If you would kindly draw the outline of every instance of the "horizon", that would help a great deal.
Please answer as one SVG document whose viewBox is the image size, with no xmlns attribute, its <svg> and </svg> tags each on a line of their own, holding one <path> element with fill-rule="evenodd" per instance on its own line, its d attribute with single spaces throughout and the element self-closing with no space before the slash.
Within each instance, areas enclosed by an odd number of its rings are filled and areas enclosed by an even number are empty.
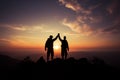
<svg viewBox="0 0 120 80">
<path fill-rule="evenodd" d="M 72 57 L 76 59 L 84 58 L 88 58 L 86 59 L 91 60 L 95 57 L 99 58 L 100 59 L 106 61 L 104 62 L 112 66 L 116 67 L 120 67 L 120 59 L 119 61 L 120 54 L 120 50 L 113 50 L 109 51 L 111 50 L 105 50 L 107 49 L 103 50 L 99 49 L 100 50 L 90 49 L 88 50 L 84 49 L 82 50 L 77 50 L 79 51 L 73 50 L 75 51 L 70 51 L 68 54 L 68 58 Z M 27 48 L 22 49 L 18 48 L 20 49 L 15 49 L 11 50 L 13 49 L 5 50 L 0 50 L 1 55 L 6 55 L 15 59 L 20 60 L 25 60 L 23 59 L 27 57 L 27 56 L 31 57 L 29 58 L 35 62 L 36 62 L 42 55 L 45 60 L 46 62 L 46 57 L 47 53 L 45 51 L 41 51 L 41 50 L 37 48 L 38 49 L 32 48 L 34 49 L 28 49 L 30 48 L 26 49 Z M 61 58 L 61 54 L 60 51 L 58 52 L 55 51 L 54 55 L 54 59 L 57 58 Z"/>
</svg>

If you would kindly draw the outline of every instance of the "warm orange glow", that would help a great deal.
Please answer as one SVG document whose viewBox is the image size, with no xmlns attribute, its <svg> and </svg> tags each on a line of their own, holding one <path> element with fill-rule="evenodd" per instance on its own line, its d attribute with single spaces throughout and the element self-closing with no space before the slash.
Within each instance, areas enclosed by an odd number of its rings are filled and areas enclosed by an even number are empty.
<svg viewBox="0 0 120 80">
<path fill-rule="evenodd" d="M 113 47 L 118 46 L 117 41 L 116 43 L 111 41 L 105 37 L 105 39 L 103 36 L 102 40 L 99 35 L 99 37 L 95 36 L 81 36 L 77 34 L 72 35 L 68 34 L 63 34 L 65 32 L 61 32 L 60 35 L 63 40 L 63 36 L 65 35 L 67 38 L 69 46 L 70 51 L 75 50 L 87 49 L 94 48 L 92 49 L 101 48 L 108 48 L 113 46 L 115 46 Z M 33 32 L 32 35 L 28 36 L 24 35 L 20 36 L 16 36 L 10 37 L 12 38 L 8 40 L 6 39 L 0 39 L 5 42 L 9 42 L 8 46 L 16 47 L 27 48 L 42 48 L 43 52 L 44 51 L 45 43 L 50 34 L 46 32 L 46 34 L 41 33 L 41 36 L 38 35 L 38 36 L 36 36 L 37 34 L 36 33 L 32 31 Z M 58 37 L 56 41 L 54 41 L 53 46 L 54 44 L 53 48 L 54 47 L 55 54 L 60 53 L 61 53 L 61 43 Z M 51 36 L 52 34 L 54 39 L 58 33 L 57 32 L 51 33 Z M 61 31 L 63 31 L 62 29 Z"/>
<path fill-rule="evenodd" d="M 54 45 L 54 49 L 58 50 L 60 47 L 59 45 Z"/>
<path fill-rule="evenodd" d="M 53 49 L 54 47 L 54 53 L 55 55 L 59 55 L 61 51 L 61 42 L 57 39 L 54 43 Z"/>
</svg>

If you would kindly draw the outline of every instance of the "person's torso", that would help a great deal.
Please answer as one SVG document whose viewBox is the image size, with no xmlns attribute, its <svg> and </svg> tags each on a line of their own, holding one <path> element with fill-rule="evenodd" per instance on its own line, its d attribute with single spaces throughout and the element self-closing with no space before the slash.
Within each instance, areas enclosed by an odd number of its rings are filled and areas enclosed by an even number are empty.
<svg viewBox="0 0 120 80">
<path fill-rule="evenodd" d="M 67 48 L 68 46 L 67 41 L 66 40 L 62 40 L 62 44 L 61 47 L 63 48 Z"/>
<path fill-rule="evenodd" d="M 49 43 L 48 48 L 53 48 L 53 40 L 49 40 Z"/>
</svg>

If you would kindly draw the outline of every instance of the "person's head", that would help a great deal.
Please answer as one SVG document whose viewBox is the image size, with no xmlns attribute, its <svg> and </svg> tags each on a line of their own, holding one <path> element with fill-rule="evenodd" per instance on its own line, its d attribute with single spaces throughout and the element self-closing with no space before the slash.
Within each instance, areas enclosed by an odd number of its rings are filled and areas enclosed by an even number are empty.
<svg viewBox="0 0 120 80">
<path fill-rule="evenodd" d="M 64 36 L 64 40 L 66 40 L 66 36 Z"/>
<path fill-rule="evenodd" d="M 52 39 L 53 37 L 54 36 L 50 35 L 49 38 Z"/>
</svg>

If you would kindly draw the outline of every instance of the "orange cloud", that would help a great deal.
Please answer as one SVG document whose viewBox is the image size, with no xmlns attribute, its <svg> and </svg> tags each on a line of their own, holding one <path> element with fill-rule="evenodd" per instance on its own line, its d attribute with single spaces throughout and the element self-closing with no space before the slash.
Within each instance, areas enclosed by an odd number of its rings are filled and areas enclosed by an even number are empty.
<svg viewBox="0 0 120 80">
<path fill-rule="evenodd" d="M 87 35 L 87 36 L 92 34 L 93 32 L 94 31 L 90 28 L 91 27 L 86 24 L 80 24 L 79 21 L 70 22 L 65 18 L 63 21 L 63 25 L 67 26 L 68 27 L 73 31 L 77 33 L 79 33 L 83 35 Z"/>
<path fill-rule="evenodd" d="M 78 0 L 59 0 L 59 2 L 61 2 L 64 6 L 65 4 L 65 7 L 77 12 L 80 10 L 82 10 L 82 8 L 78 2 L 76 1 Z"/>
<path fill-rule="evenodd" d="M 79 33 L 80 33 L 81 30 L 79 26 L 79 23 L 75 21 L 73 22 L 67 22 L 69 21 L 65 18 L 62 23 L 64 25 L 68 27 L 73 31 Z"/>
<path fill-rule="evenodd" d="M 80 12 L 86 14 L 90 14 L 91 13 L 91 9 L 87 9 L 89 10 L 83 8 L 77 1 L 78 0 L 59 0 L 59 2 L 61 2 L 64 6 L 65 4 L 65 7 L 70 9 L 76 12 Z"/>
</svg>

